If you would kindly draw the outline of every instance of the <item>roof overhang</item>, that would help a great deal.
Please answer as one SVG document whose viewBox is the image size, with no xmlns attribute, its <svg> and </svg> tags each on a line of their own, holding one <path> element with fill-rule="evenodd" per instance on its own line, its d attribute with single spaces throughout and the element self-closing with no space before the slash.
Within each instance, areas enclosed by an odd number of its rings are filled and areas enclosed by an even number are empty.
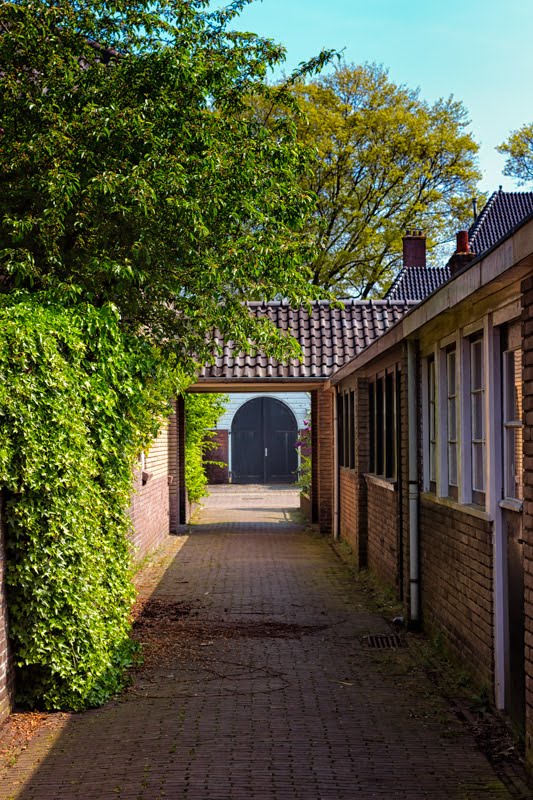
<svg viewBox="0 0 533 800">
<path fill-rule="evenodd" d="M 215 392 L 219 393 L 258 392 L 306 392 L 315 390 L 325 385 L 327 377 L 313 378 L 275 378 L 271 379 L 257 378 L 233 378 L 225 379 L 219 378 L 201 378 L 188 388 L 187 392 Z"/>
<path fill-rule="evenodd" d="M 519 280 L 531 273 L 533 269 L 533 213 L 512 230 L 506 237 L 485 254 L 460 271 L 424 301 L 413 308 L 383 335 L 341 368 L 331 378 L 331 385 L 336 385 L 351 374 L 377 358 L 405 339 L 416 339 L 420 329 L 441 315 L 449 312 L 460 303 L 476 295 L 476 299 L 487 296 L 511 280 Z"/>
</svg>

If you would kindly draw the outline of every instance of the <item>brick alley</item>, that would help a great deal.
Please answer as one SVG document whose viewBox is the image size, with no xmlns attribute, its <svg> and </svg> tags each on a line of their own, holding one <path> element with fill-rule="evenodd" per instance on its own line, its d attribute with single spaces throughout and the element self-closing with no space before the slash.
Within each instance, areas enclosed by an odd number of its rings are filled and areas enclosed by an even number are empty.
<svg viewBox="0 0 533 800">
<path fill-rule="evenodd" d="M 518 795 L 509 793 L 475 743 L 468 728 L 436 693 L 424 671 L 414 661 L 410 649 L 376 651 L 365 645 L 364 635 L 392 632 L 387 620 L 370 610 L 354 576 L 325 540 L 299 526 L 295 509 L 298 496 L 291 488 L 215 487 L 196 523 L 183 536 L 173 536 L 139 574 L 139 589 L 145 606 L 138 619 L 135 633 L 145 646 L 145 663 L 136 670 L 131 687 L 107 706 L 84 714 L 52 715 L 13 764 L 1 773 L 0 800 L 111 800 L 348 800 L 382 798 L 389 800 L 510 798 Z"/>
</svg>

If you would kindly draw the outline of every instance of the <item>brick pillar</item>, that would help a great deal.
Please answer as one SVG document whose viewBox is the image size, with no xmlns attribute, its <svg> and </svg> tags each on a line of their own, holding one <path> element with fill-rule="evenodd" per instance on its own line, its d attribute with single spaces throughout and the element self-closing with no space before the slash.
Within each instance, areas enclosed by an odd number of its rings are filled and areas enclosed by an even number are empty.
<svg viewBox="0 0 533 800">
<path fill-rule="evenodd" d="M 333 407 L 334 399 L 334 390 L 319 389 L 313 392 L 314 400 L 312 404 L 313 458 L 313 480 L 317 491 L 313 491 L 313 503 L 317 503 L 318 522 L 322 533 L 327 534 L 332 533 L 333 519 L 333 513 L 334 471 L 336 467 L 334 456 Z"/>
<path fill-rule="evenodd" d="M 525 661 L 526 709 L 525 732 L 526 759 L 530 774 L 533 774 L 533 276 L 522 282 L 522 336 L 523 394 L 523 419 L 524 495 L 523 527 L 524 585 L 525 638 Z"/>
<path fill-rule="evenodd" d="M 318 430 L 317 426 L 318 414 L 318 403 L 317 398 L 318 390 L 311 391 L 311 452 L 312 460 L 311 465 L 312 469 L 311 480 L 311 521 L 318 524 L 319 518 L 318 508 L 319 486 L 318 457 Z"/>
<path fill-rule="evenodd" d="M 14 692 L 14 678 L 12 657 L 8 634 L 8 616 L 5 581 L 5 567 L 6 561 L 4 528 L 2 518 L 3 510 L 0 504 L 0 722 L 11 712 Z"/>
</svg>

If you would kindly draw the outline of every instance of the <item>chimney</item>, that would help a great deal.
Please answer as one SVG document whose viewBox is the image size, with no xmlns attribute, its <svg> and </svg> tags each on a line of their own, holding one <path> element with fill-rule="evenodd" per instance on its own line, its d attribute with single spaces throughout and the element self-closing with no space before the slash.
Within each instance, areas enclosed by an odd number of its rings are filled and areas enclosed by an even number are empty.
<svg viewBox="0 0 533 800">
<path fill-rule="evenodd" d="M 426 268 L 426 238 L 421 230 L 407 230 L 403 238 L 403 268 L 418 267 Z"/>
<path fill-rule="evenodd" d="M 456 233 L 456 250 L 448 262 L 452 276 L 453 275 L 473 260 L 477 256 L 470 249 L 468 230 L 463 230 Z"/>
</svg>

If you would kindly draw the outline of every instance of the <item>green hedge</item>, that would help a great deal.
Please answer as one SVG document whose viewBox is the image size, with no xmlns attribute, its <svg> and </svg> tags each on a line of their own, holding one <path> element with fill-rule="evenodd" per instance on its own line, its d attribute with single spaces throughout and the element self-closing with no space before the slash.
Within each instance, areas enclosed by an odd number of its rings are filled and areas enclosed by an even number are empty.
<svg viewBox="0 0 533 800">
<path fill-rule="evenodd" d="M 184 399 L 185 407 L 186 440 L 185 453 L 185 480 L 190 502 L 197 502 L 206 495 L 207 479 L 205 467 L 207 463 L 221 463 L 206 460 L 206 455 L 213 439 L 213 430 L 224 411 L 228 396 L 220 394 L 186 394 Z"/>
<path fill-rule="evenodd" d="M 113 306 L 97 309 L 86 305 L 70 308 L 55 304 L 43 295 L 21 295 L 0 299 L 0 486 L 4 487 L 7 534 L 7 583 L 11 638 L 14 645 L 19 703 L 51 709 L 79 709 L 100 704 L 122 686 L 125 667 L 131 663 L 134 648 L 129 638 L 132 597 L 129 507 L 133 466 L 140 451 L 148 445 L 168 411 L 168 399 L 177 389 L 175 371 L 162 364 L 158 353 L 148 344 L 123 334 Z"/>
</svg>

